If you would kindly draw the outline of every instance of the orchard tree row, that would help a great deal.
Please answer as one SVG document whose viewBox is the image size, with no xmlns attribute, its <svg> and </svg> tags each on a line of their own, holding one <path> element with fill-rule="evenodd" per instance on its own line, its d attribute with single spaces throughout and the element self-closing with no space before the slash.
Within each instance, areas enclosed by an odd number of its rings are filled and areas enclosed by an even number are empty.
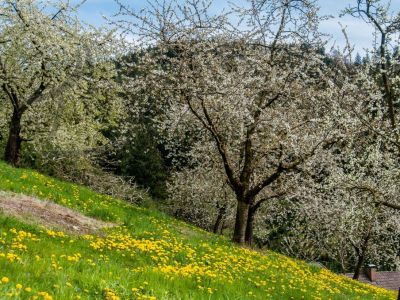
<svg viewBox="0 0 400 300">
<path fill-rule="evenodd" d="M 12 165 L 25 165 L 135 201 L 146 199 L 133 185 L 143 187 L 172 214 L 216 233 L 230 234 L 234 242 L 243 245 L 267 247 L 304 259 L 321 261 L 339 272 L 353 271 L 357 280 L 364 263 L 372 262 L 388 270 L 397 267 L 400 245 L 400 117 L 400 58 L 398 48 L 400 28 L 400 16 L 382 1 L 354 0 L 354 5 L 343 9 L 343 14 L 357 18 L 375 30 L 376 43 L 364 59 L 356 55 L 344 29 L 346 48 L 327 51 L 327 38 L 319 30 L 320 22 L 326 18 L 320 15 L 316 0 L 250 0 L 240 6 L 232 4 L 219 13 L 211 0 L 155 1 L 138 11 L 117 0 L 116 6 L 119 13 L 109 20 L 107 28 L 96 28 L 83 24 L 76 15 L 80 5 L 74 7 L 62 1 L 51 4 L 45 1 L 7 0 L 0 3 L 0 128 L 5 160 Z"/>
</svg>

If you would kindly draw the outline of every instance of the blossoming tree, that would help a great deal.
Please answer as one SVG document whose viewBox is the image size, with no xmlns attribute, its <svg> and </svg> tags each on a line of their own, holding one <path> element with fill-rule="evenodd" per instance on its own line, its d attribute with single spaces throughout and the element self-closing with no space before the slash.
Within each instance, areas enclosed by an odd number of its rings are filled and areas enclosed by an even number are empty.
<svg viewBox="0 0 400 300">
<path fill-rule="evenodd" d="M 98 48 L 94 36 L 90 32 L 85 32 L 74 15 L 74 7 L 69 6 L 63 1 L 55 2 L 24 0 L 19 1 L 7 0 L 0 3 L 0 84 L 3 97 L 12 107 L 12 113 L 9 125 L 9 134 L 5 151 L 5 160 L 13 165 L 18 165 L 21 143 L 29 138 L 23 136 L 23 118 L 26 112 L 33 106 L 45 99 L 60 94 L 73 84 L 74 80 L 83 77 L 90 64 L 95 63 L 94 54 Z"/>
<path fill-rule="evenodd" d="M 235 7 L 228 13 L 211 13 L 210 8 L 213 2 L 189 0 L 181 4 L 173 1 L 154 4 L 138 13 L 121 4 L 121 26 L 137 38 L 137 45 L 145 54 L 138 63 L 144 74 L 135 85 L 146 90 L 149 98 L 164 99 L 168 104 L 168 119 L 163 121 L 161 127 L 171 132 L 171 141 L 175 141 L 189 128 L 193 128 L 198 142 L 193 146 L 202 148 L 203 156 L 198 156 L 201 161 L 214 156 L 236 198 L 237 206 L 233 240 L 238 243 L 251 243 L 254 214 L 264 201 L 277 197 L 276 184 L 279 178 L 284 184 L 286 175 L 297 171 L 306 161 L 315 156 L 321 147 L 336 138 L 337 126 L 340 121 L 339 107 L 334 96 L 341 97 L 335 85 L 331 83 L 327 75 L 330 71 L 318 53 L 321 42 L 317 27 L 318 23 L 317 10 L 313 1 L 294 0 L 250 1 L 247 6 Z"/>
</svg>

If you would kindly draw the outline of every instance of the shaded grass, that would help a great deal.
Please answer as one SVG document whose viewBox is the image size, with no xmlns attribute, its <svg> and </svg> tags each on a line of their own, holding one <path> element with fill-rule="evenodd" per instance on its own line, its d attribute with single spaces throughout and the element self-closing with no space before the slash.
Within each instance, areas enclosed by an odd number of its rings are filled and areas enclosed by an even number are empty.
<svg viewBox="0 0 400 300">
<path fill-rule="evenodd" d="M 74 236 L 48 230 L 39 226 L 26 225 L 20 221 L 0 215 L 0 278 L 7 277 L 9 282 L 0 284 L 0 298 L 29 299 L 35 296 L 42 299 L 149 299 L 395 299 L 395 294 L 384 290 L 362 284 L 272 252 L 260 253 L 237 247 L 225 238 L 214 235 L 169 217 L 158 211 L 141 208 L 107 196 L 97 194 L 87 188 L 53 179 L 31 170 L 12 168 L 0 162 L 0 190 L 33 195 L 77 210 L 88 216 L 121 224 L 117 227 L 105 230 L 103 235 Z M 17 289 L 16 284 L 21 284 L 23 289 Z"/>
</svg>

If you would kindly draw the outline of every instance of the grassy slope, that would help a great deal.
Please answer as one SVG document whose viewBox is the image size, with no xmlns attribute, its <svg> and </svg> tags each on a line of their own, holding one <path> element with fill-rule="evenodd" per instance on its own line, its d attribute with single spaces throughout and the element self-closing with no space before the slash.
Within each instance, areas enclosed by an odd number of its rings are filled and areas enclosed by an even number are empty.
<svg viewBox="0 0 400 300">
<path fill-rule="evenodd" d="M 0 215 L 0 278 L 9 279 L 7 283 L 0 283 L 0 299 L 47 299 L 123 299 L 349 299 L 395 299 L 394 293 L 355 282 L 348 279 L 271 252 L 263 254 L 234 246 L 226 239 L 210 234 L 157 212 L 129 205 L 123 202 L 93 192 L 86 188 L 52 179 L 30 170 L 14 169 L 0 162 L 0 190 L 10 191 L 32 195 L 73 208 L 87 215 L 121 224 L 118 228 L 108 229 L 104 236 L 74 236 L 24 224 L 16 220 Z"/>
</svg>

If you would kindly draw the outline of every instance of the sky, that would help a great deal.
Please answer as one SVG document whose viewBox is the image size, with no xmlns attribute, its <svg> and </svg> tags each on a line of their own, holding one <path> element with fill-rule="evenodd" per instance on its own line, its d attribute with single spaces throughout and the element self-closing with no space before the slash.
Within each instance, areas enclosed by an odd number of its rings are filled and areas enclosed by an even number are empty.
<svg viewBox="0 0 400 300">
<path fill-rule="evenodd" d="M 320 31 L 330 36 L 328 47 L 335 46 L 343 48 L 345 44 L 345 40 L 339 22 L 345 27 L 350 41 L 354 46 L 354 53 L 358 52 L 363 55 L 365 53 L 365 49 L 370 48 L 373 42 L 373 31 L 372 27 L 366 24 L 361 20 L 347 16 L 339 18 L 340 11 L 357 1 L 355 0 L 318 0 L 321 15 L 331 15 L 335 17 L 325 21 L 320 24 Z M 102 16 L 111 16 L 119 10 L 114 0 L 87 0 L 81 7 L 79 13 L 81 19 L 86 22 L 93 25 L 99 25 L 104 24 L 104 20 Z M 147 0 L 125 0 L 124 3 L 128 3 L 132 7 L 139 8 L 146 4 Z M 400 0 L 391 0 L 391 6 L 394 11 L 400 11 Z M 216 3 L 219 8 L 228 5 L 229 1 L 223 0 L 215 0 Z"/>
</svg>

